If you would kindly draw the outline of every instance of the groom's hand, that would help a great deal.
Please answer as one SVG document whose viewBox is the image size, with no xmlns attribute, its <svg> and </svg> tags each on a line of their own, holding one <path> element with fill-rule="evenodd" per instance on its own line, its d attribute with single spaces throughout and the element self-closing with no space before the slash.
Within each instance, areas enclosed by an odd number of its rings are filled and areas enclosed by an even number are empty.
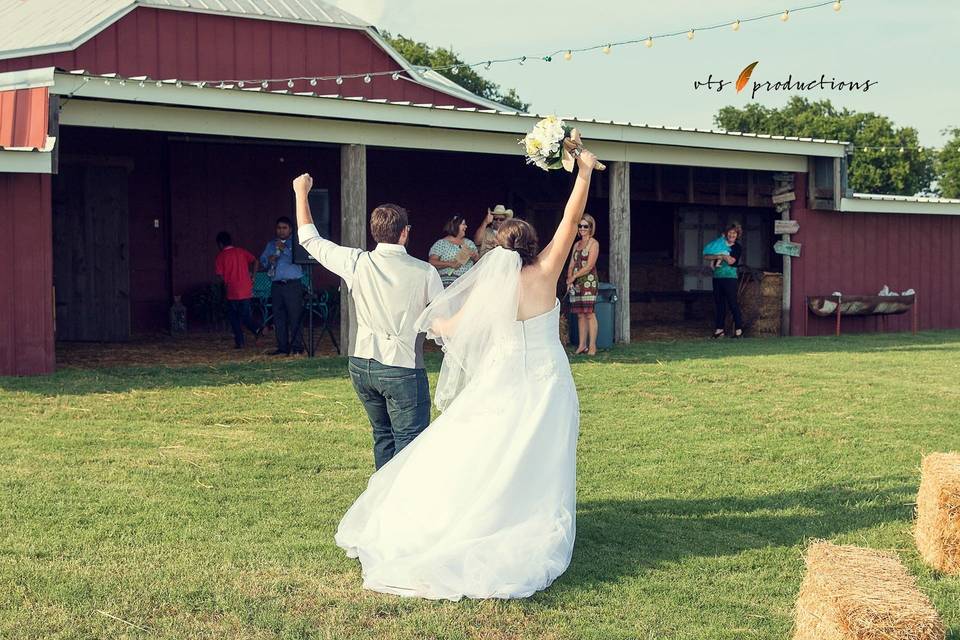
<svg viewBox="0 0 960 640">
<path fill-rule="evenodd" d="M 313 179 L 308 173 L 304 173 L 293 180 L 293 188 L 297 196 L 308 196 L 313 184 Z"/>
</svg>

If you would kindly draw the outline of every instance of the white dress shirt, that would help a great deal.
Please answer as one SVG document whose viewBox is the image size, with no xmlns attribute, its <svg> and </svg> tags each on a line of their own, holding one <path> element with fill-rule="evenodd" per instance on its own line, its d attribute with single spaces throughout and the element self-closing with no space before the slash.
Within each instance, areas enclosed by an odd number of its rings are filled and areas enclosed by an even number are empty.
<svg viewBox="0 0 960 640">
<path fill-rule="evenodd" d="M 408 255 L 403 245 L 381 243 L 372 251 L 343 247 L 320 236 L 313 223 L 299 227 L 298 234 L 300 245 L 323 266 L 343 279 L 355 304 L 358 329 L 352 356 L 374 360 L 385 365 L 407 368 L 423 368 L 422 348 L 423 336 L 416 331 L 414 324 L 428 304 L 444 290 L 441 279 L 436 269 L 428 263 Z"/>
</svg>

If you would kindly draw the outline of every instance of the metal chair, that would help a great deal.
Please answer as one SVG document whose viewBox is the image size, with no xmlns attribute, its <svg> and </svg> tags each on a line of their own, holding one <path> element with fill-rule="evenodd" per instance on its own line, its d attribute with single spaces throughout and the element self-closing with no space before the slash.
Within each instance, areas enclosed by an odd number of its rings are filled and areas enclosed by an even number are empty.
<svg viewBox="0 0 960 640">
<path fill-rule="evenodd" d="M 254 297 L 259 303 L 262 318 L 261 323 L 261 327 L 265 328 L 273 315 L 272 310 L 272 284 L 270 276 L 267 272 L 259 271 L 254 274 L 253 285 L 253 293 Z"/>
</svg>

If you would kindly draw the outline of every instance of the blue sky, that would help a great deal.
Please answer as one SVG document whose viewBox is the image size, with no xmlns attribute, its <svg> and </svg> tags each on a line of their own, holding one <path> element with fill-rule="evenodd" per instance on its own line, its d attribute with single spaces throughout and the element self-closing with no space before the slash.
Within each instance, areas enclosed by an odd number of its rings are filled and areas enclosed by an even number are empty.
<svg viewBox="0 0 960 640">
<path fill-rule="evenodd" d="M 738 95 L 728 88 L 721 93 L 693 90 L 693 82 L 709 75 L 733 81 L 743 67 L 757 59 L 754 80 L 819 77 L 878 82 L 869 92 L 852 94 L 827 90 L 802 93 L 813 99 L 830 98 L 835 105 L 885 114 L 899 124 L 917 127 L 922 144 L 939 146 L 945 141 L 940 131 L 949 126 L 960 127 L 960 37 L 960 2 L 944 0 L 843 0 L 840 13 L 828 6 L 792 14 L 786 23 L 776 18 L 745 24 L 736 33 L 729 28 L 697 33 L 693 41 L 681 37 L 656 41 L 651 49 L 638 45 L 615 48 L 608 56 L 599 51 L 575 55 L 569 62 L 558 55 L 552 63 L 502 64 L 480 72 L 505 87 L 515 87 L 535 112 L 649 123 L 709 128 L 716 111 L 725 104 L 746 105 L 750 99 L 747 90 Z M 385 29 L 439 46 L 452 46 L 467 61 L 541 53 L 687 29 L 812 4 L 817 0 L 729 0 L 708 2 L 691 0 L 596 0 L 589 2 L 522 0 L 336 0 L 337 5 Z M 792 93 L 758 95 L 756 101 L 768 106 L 781 106 Z"/>
</svg>

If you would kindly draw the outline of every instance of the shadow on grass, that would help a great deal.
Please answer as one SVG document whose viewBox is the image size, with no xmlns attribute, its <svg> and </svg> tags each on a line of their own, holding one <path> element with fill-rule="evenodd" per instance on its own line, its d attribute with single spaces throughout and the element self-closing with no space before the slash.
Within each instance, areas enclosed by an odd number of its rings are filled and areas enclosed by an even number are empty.
<svg viewBox="0 0 960 640">
<path fill-rule="evenodd" d="M 910 520 L 917 484 L 906 477 L 894 477 L 866 486 L 821 486 L 803 490 L 753 497 L 732 496 L 704 499 L 605 500 L 580 502 L 578 508 L 576 549 L 570 568 L 547 593 L 560 598 L 565 591 L 608 583 L 687 558 L 732 556 L 748 550 L 772 547 L 795 547 L 812 538 L 830 538 L 886 522 Z"/>
</svg>

